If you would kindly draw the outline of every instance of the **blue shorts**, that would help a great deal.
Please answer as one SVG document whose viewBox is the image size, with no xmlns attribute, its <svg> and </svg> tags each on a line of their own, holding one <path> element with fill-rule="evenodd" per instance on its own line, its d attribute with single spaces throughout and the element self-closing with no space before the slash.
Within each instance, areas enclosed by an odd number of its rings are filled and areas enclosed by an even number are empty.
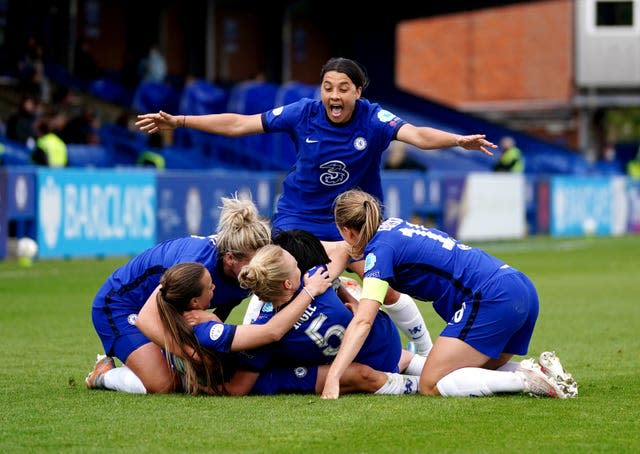
<svg viewBox="0 0 640 454">
<path fill-rule="evenodd" d="M 96 331 L 102 343 L 106 355 L 116 357 L 125 363 L 129 355 L 138 348 L 146 344 L 151 342 L 135 325 L 135 321 L 137 317 L 137 311 L 123 309 L 121 304 L 111 304 L 110 301 L 113 296 L 113 292 L 110 286 L 105 285 L 98 292 L 94 300 L 92 311 L 92 320 Z"/>
<path fill-rule="evenodd" d="M 315 394 L 318 369 L 317 366 L 275 369 L 261 371 L 259 376 L 252 389 L 250 394 L 265 395 L 271 395 L 280 393 L 285 394 Z"/>
<path fill-rule="evenodd" d="M 498 275 L 489 281 L 472 300 L 464 302 L 462 308 L 455 313 L 441 333 L 442 336 L 458 338 L 482 353 L 492 358 L 498 358 L 502 352 L 517 355 L 526 355 L 539 312 L 539 301 L 536 289 L 528 277 L 520 272 Z"/>
<path fill-rule="evenodd" d="M 400 335 L 396 326 L 387 313 L 379 311 L 374 321 L 369 334 L 363 346 L 353 361 L 367 365 L 374 369 L 384 372 L 399 372 L 398 364 L 402 353 L 402 344 Z"/>
<path fill-rule="evenodd" d="M 311 219 L 304 219 L 299 216 L 277 213 L 272 217 L 272 234 L 275 234 L 279 231 L 286 231 L 295 229 L 299 229 L 307 231 L 315 235 L 320 241 L 342 241 L 342 238 L 333 220 L 330 222 L 318 222 Z"/>
</svg>

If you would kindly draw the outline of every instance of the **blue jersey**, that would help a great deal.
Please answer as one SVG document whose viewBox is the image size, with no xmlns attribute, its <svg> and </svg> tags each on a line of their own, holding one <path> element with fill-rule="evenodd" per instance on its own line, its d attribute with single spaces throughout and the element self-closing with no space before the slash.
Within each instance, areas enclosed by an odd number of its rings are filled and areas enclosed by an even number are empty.
<svg viewBox="0 0 640 454">
<path fill-rule="evenodd" d="M 214 352 L 221 353 L 229 353 L 236 329 L 236 325 L 225 324 L 215 321 L 207 321 L 193 326 L 193 332 L 200 345 Z"/>
<path fill-rule="evenodd" d="M 286 132 L 295 145 L 297 156 L 295 166 L 283 181 L 283 192 L 277 203 L 277 212 L 273 220 L 274 229 L 286 230 L 301 228 L 312 232 L 322 240 L 341 240 L 333 219 L 332 206 L 335 197 L 348 189 L 359 188 L 383 200 L 380 170 L 382 154 L 396 136 L 398 129 L 406 122 L 379 106 L 362 99 L 357 101 L 352 119 L 347 124 L 334 124 L 328 119 L 322 102 L 318 100 L 304 99 L 262 114 L 262 124 L 266 132 Z"/>
<path fill-rule="evenodd" d="M 425 301 L 432 301 L 436 312 L 447 322 L 465 301 L 481 299 L 483 287 L 495 276 L 519 272 L 486 252 L 468 246 L 451 237 L 445 232 L 410 223 L 398 218 L 390 218 L 383 222 L 365 249 L 364 277 L 377 278 L 387 281 L 395 290 Z"/>
<path fill-rule="evenodd" d="M 278 342 L 246 353 L 252 357 L 250 362 L 255 368 L 260 369 L 266 366 L 275 367 L 319 365 L 331 363 L 337 354 L 347 326 L 351 322 L 353 315 L 333 289 L 329 289 L 316 297 L 290 331 Z M 379 311 L 363 346 L 354 361 L 367 365 L 375 369 L 388 372 L 397 372 L 402 348 L 399 334 L 394 324 L 385 312 Z M 254 323 L 261 324 L 268 322 L 275 313 L 272 303 L 265 303 L 258 317 Z"/>
<path fill-rule="evenodd" d="M 138 313 L 154 290 L 159 285 L 160 279 L 165 270 L 176 264 L 186 262 L 197 262 L 203 264 L 210 272 L 215 288 L 211 304 L 224 320 L 231 309 L 240 303 L 249 293 L 247 289 L 242 289 L 236 279 L 230 278 L 224 274 L 214 235 L 207 237 L 186 237 L 167 240 L 146 250 L 113 272 L 98 292 L 94 300 L 92 314 L 93 322 L 106 353 L 111 356 L 116 356 L 124 362 L 130 353 L 149 341 L 135 326 L 135 319 Z"/>
<path fill-rule="evenodd" d="M 115 271 L 108 279 L 105 285 L 111 289 L 111 301 L 112 307 L 124 308 L 137 310 L 141 309 L 149 296 L 157 286 L 164 271 L 175 264 L 187 262 L 195 262 L 203 264 L 210 272 L 215 288 L 213 297 L 211 301 L 211 308 L 233 308 L 249 295 L 249 291 L 241 288 L 236 279 L 226 276 L 222 268 L 222 261 L 218 259 L 218 252 L 216 244 L 216 235 L 206 237 L 199 237 L 193 236 L 167 240 L 152 247 L 143 252 Z M 95 300 L 94 305 L 100 306 L 105 304 L 104 300 Z"/>
</svg>

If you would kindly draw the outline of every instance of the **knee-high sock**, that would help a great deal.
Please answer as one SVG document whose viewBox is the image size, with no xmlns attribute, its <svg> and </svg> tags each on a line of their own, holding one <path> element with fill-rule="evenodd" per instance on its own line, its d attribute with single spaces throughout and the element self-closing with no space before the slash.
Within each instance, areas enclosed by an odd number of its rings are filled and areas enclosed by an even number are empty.
<svg viewBox="0 0 640 454">
<path fill-rule="evenodd" d="M 521 392 L 525 389 L 522 379 L 513 372 L 501 371 L 467 367 L 456 370 L 442 378 L 436 385 L 441 395 L 447 397 L 468 397 L 491 396 L 497 393 L 508 393 Z"/>
<path fill-rule="evenodd" d="M 407 337 L 415 345 L 417 353 L 423 356 L 427 356 L 433 345 L 429 332 L 423 317 L 414 300 L 408 294 L 401 294 L 397 302 L 390 305 L 382 305 L 396 325 Z"/>
<path fill-rule="evenodd" d="M 133 371 L 124 365 L 123 366 L 114 368 L 104 373 L 102 377 L 103 383 L 102 382 L 104 388 L 116 391 L 138 394 L 145 394 L 147 393 L 146 389 L 141 381 Z"/>
<path fill-rule="evenodd" d="M 418 392 L 419 376 L 406 375 L 395 373 L 386 373 L 388 377 L 387 382 L 379 389 L 374 393 L 377 394 L 397 395 L 410 394 L 415 394 Z"/>
</svg>

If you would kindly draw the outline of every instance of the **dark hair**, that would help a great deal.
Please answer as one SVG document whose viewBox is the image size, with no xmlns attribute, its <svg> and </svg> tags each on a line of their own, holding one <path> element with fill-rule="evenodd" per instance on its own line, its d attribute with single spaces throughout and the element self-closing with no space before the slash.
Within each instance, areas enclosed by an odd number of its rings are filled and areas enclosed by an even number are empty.
<svg viewBox="0 0 640 454">
<path fill-rule="evenodd" d="M 281 230 L 276 233 L 273 238 L 273 243 L 288 251 L 296 260 L 302 275 L 310 269 L 315 266 L 328 264 L 331 261 L 319 239 L 314 235 L 307 231 L 299 229 L 294 229 L 290 230 Z"/>
<path fill-rule="evenodd" d="M 320 77 L 321 83 L 324 78 L 325 74 L 330 71 L 335 71 L 347 75 L 357 88 L 362 88 L 363 92 L 369 84 L 369 81 L 365 67 L 354 60 L 340 57 L 336 57 L 328 60 L 321 69 Z"/>
</svg>

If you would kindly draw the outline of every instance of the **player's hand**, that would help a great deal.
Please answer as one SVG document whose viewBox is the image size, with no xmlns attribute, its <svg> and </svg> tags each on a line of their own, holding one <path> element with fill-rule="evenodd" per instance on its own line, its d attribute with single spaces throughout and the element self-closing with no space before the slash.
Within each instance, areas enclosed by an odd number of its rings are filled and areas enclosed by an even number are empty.
<svg viewBox="0 0 640 454">
<path fill-rule="evenodd" d="M 154 113 L 142 114 L 137 116 L 138 119 L 135 124 L 142 132 L 153 133 L 164 130 L 172 130 L 177 128 L 180 124 L 180 120 L 183 116 L 174 116 L 160 110 L 158 113 Z"/>
<path fill-rule="evenodd" d="M 339 380 L 333 380 L 327 377 L 323 390 L 322 395 L 322 399 L 338 399 L 340 394 L 339 387 Z"/>
<path fill-rule="evenodd" d="M 476 134 L 472 135 L 460 136 L 457 140 L 457 145 L 465 149 L 470 150 L 478 150 L 489 156 L 493 156 L 493 152 L 488 149 L 489 148 L 494 149 L 498 146 L 485 139 L 486 136 L 482 134 Z"/>
<path fill-rule="evenodd" d="M 183 316 L 189 325 L 193 326 L 207 321 L 214 321 L 222 323 L 220 319 L 213 313 L 208 311 L 202 310 L 191 310 L 183 312 Z"/>
<path fill-rule="evenodd" d="M 311 277 L 307 272 L 304 276 L 304 287 L 314 298 L 319 295 L 323 294 L 332 284 L 332 280 L 330 278 L 328 270 L 324 268 L 318 269 Z"/>
</svg>

